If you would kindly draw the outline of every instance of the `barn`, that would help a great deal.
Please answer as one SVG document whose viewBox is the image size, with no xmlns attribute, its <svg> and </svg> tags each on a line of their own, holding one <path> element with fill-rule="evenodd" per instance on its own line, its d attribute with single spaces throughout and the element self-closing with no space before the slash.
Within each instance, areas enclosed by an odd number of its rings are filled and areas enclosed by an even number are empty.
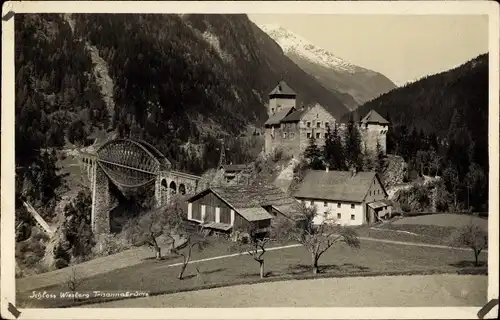
<svg viewBox="0 0 500 320">
<path fill-rule="evenodd" d="M 272 225 L 280 217 L 297 220 L 301 213 L 301 206 L 299 202 L 275 186 L 268 186 L 258 185 L 240 186 L 222 187 L 210 187 L 187 199 L 188 207 L 188 220 L 198 223 L 206 229 L 210 229 L 215 233 L 230 235 L 234 231 L 251 229 L 257 233 L 263 234 L 267 233 Z"/>
</svg>

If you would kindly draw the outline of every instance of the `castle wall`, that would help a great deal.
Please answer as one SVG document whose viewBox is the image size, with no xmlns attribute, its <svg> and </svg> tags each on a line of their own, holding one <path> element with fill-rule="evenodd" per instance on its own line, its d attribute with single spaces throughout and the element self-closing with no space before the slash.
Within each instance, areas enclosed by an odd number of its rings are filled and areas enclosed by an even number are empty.
<svg viewBox="0 0 500 320">
<path fill-rule="evenodd" d="M 274 98 L 269 100 L 269 105 L 268 114 L 271 115 L 276 112 L 280 110 L 280 108 L 287 107 L 295 107 L 296 105 L 296 99 L 286 98 Z M 273 111 L 274 108 L 274 113 Z"/>
<path fill-rule="evenodd" d="M 388 129 L 388 125 L 368 124 L 368 126 L 364 125 L 361 125 L 360 130 L 361 135 L 362 139 L 362 147 L 364 152 L 369 151 L 367 152 L 375 154 L 377 146 L 377 140 L 380 145 L 380 147 L 383 153 L 386 154 L 386 133 Z"/>
<path fill-rule="evenodd" d="M 324 145 L 325 141 L 325 137 L 327 130 L 327 126 L 333 126 L 337 120 L 328 112 L 324 108 L 319 105 L 314 105 L 307 113 L 303 115 L 301 120 L 299 124 L 300 136 L 300 140 L 299 145 L 300 153 L 303 153 L 309 144 L 310 136 L 313 135 L 316 141 L 316 145 L 320 147 Z"/>
</svg>

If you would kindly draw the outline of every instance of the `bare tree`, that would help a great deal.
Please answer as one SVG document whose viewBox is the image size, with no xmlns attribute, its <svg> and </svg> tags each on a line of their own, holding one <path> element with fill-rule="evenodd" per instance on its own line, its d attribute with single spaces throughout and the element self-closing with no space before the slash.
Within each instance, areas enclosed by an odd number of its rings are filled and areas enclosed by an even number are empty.
<svg viewBox="0 0 500 320">
<path fill-rule="evenodd" d="M 161 250 L 159 243 L 159 237 L 162 236 L 170 240 L 169 243 L 172 249 L 175 247 L 175 236 L 179 236 L 179 229 L 178 225 L 183 222 L 184 211 L 178 201 L 171 201 L 167 206 L 155 209 L 130 221 L 126 229 L 126 238 L 135 246 L 147 246 L 153 249 L 155 254 L 155 258 L 159 260 L 162 259 Z"/>
<path fill-rule="evenodd" d="M 202 251 L 208 245 L 208 241 L 203 235 L 196 233 L 189 232 L 185 227 L 180 226 L 178 231 L 182 236 L 187 238 L 187 242 L 183 249 L 177 248 L 173 248 L 172 252 L 183 257 L 182 265 L 178 277 L 179 281 L 183 279 L 184 274 L 191 259 L 193 250 L 195 247 L 198 251 Z"/>
<path fill-rule="evenodd" d="M 456 230 L 451 236 L 450 245 L 458 247 L 463 246 L 469 247 L 473 250 L 475 259 L 474 264 L 475 266 L 479 266 L 479 256 L 482 250 L 488 247 L 488 236 L 487 231 L 482 230 L 478 225 L 471 223 L 463 227 Z"/>
<path fill-rule="evenodd" d="M 259 265 L 260 274 L 260 278 L 265 278 L 264 257 L 266 251 L 266 247 L 271 241 L 273 234 L 269 233 L 263 236 L 257 236 L 255 230 L 256 232 L 256 228 L 253 224 L 247 228 L 247 230 L 242 232 L 238 229 L 238 233 L 241 233 L 245 236 L 238 237 L 236 240 L 236 245 L 229 248 L 233 251 L 236 251 L 246 253 L 254 259 Z"/>
<path fill-rule="evenodd" d="M 360 243 L 356 233 L 352 228 L 335 225 L 335 221 L 327 219 L 327 213 L 319 223 L 315 224 L 313 221 L 317 214 L 317 210 L 315 206 L 309 208 L 302 204 L 302 214 L 304 219 L 298 222 L 287 220 L 282 220 L 282 224 L 279 228 L 280 238 L 296 241 L 303 245 L 311 255 L 311 259 L 313 274 L 317 274 L 319 260 L 323 254 L 335 244 L 341 242 L 345 243 L 352 248 L 360 248 Z"/>
<path fill-rule="evenodd" d="M 73 301 L 77 300 L 76 299 L 76 293 L 77 289 L 83 281 L 76 272 L 75 268 L 72 268 L 72 272 L 66 283 L 66 284 L 73 295 Z"/>
</svg>

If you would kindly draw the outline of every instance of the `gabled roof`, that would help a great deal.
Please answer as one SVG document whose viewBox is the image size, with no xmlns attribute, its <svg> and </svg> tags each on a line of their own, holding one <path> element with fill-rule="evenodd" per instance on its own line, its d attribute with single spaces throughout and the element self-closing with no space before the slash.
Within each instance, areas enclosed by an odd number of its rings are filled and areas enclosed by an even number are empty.
<svg viewBox="0 0 500 320">
<path fill-rule="evenodd" d="M 270 117 L 265 123 L 265 125 L 271 125 L 280 124 L 281 120 L 283 119 L 295 109 L 294 107 L 282 107 L 282 109 L 281 109 Z"/>
<path fill-rule="evenodd" d="M 253 184 L 255 185 L 241 186 L 219 187 L 211 187 L 187 199 L 188 202 L 192 202 L 205 195 L 210 192 L 212 192 L 229 206 L 242 216 L 249 221 L 256 221 L 248 219 L 255 219 L 259 220 L 272 218 L 263 207 L 271 206 L 275 208 L 284 215 L 293 218 L 300 214 L 300 203 L 295 199 L 287 194 L 277 187 L 272 185 L 263 185 Z M 262 218 L 257 219 L 258 216 Z"/>
<path fill-rule="evenodd" d="M 269 93 L 269 96 L 274 95 L 292 95 L 296 96 L 297 95 L 285 81 L 280 81 L 278 85 Z"/>
<path fill-rule="evenodd" d="M 281 122 L 295 122 L 300 121 L 301 118 L 308 110 L 309 109 L 304 107 L 291 113 L 281 120 Z"/>
<path fill-rule="evenodd" d="M 368 112 L 368 114 L 359 122 L 364 123 L 370 123 L 385 124 L 389 124 L 389 122 L 385 119 L 378 113 L 374 110 L 373 109 Z"/>
<path fill-rule="evenodd" d="M 231 164 L 229 165 L 223 165 L 222 168 L 227 172 L 237 171 L 241 171 L 252 168 L 252 165 L 250 164 Z"/>
<path fill-rule="evenodd" d="M 322 170 L 309 170 L 306 174 L 298 189 L 292 196 L 299 198 L 314 199 L 337 201 L 362 202 L 365 198 L 371 184 L 376 177 L 376 172 L 359 172 L 353 175 L 352 171 L 331 171 L 327 172 Z"/>
<path fill-rule="evenodd" d="M 264 208 L 260 207 L 254 207 L 250 208 L 241 208 L 237 209 L 238 214 L 239 214 L 248 221 L 257 221 L 261 220 L 272 219 L 273 217 L 272 215 L 267 212 Z"/>
</svg>

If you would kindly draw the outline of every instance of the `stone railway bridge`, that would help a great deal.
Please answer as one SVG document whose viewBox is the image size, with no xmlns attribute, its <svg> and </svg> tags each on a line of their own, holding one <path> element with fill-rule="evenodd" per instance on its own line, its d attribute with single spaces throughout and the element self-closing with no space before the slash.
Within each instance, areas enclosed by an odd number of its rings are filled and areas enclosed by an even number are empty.
<svg viewBox="0 0 500 320">
<path fill-rule="evenodd" d="M 187 195 L 196 193 L 199 189 L 199 182 L 201 177 L 177 171 L 172 170 L 171 162 L 159 151 L 152 145 L 144 141 L 128 139 L 115 139 L 104 144 L 94 153 L 80 152 L 79 160 L 85 180 L 92 193 L 92 211 L 91 218 L 92 228 L 95 234 L 110 233 L 110 212 L 113 200 L 110 190 L 110 184 L 114 185 L 124 194 L 142 187 L 154 184 L 156 205 L 161 206 L 167 203 L 173 194 Z"/>
</svg>

